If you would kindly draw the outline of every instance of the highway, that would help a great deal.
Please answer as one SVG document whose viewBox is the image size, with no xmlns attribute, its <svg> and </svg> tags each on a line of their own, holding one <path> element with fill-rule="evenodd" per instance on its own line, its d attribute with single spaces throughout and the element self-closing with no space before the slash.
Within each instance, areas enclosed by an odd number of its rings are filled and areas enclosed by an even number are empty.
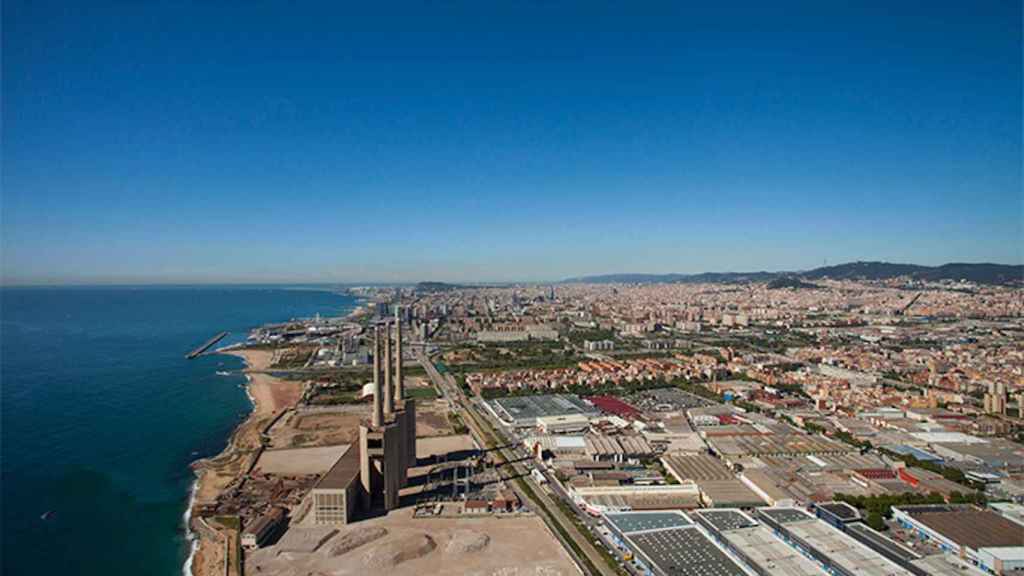
<svg viewBox="0 0 1024 576">
<path fill-rule="evenodd" d="M 603 556 L 599 553 L 589 535 L 580 531 L 577 526 L 563 511 L 544 488 L 535 481 L 521 462 L 526 450 L 511 450 L 500 437 L 484 429 L 477 418 L 487 418 L 486 414 L 478 415 L 471 402 L 451 375 L 442 375 L 424 354 L 419 354 L 417 358 L 436 387 L 458 410 L 461 417 L 480 446 L 486 447 L 490 444 L 494 444 L 495 461 L 511 467 L 512 476 L 529 487 L 529 491 L 520 489 L 515 480 L 509 482 L 523 501 L 531 503 L 531 507 L 546 523 L 578 565 L 586 572 L 604 576 L 618 576 L 619 572 L 609 565 Z M 572 547 L 564 538 L 563 532 L 568 535 L 576 546 L 587 557 L 584 562 Z M 498 427 L 490 426 L 499 435 Z M 589 523 L 586 515 L 580 518 Z"/>
</svg>

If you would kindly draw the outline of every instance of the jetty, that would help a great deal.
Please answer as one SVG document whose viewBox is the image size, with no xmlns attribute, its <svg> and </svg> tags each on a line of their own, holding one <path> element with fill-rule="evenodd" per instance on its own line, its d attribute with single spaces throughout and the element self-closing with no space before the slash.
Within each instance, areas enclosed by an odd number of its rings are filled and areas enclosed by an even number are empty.
<svg viewBox="0 0 1024 576">
<path fill-rule="evenodd" d="M 229 332 L 223 331 L 212 337 L 200 346 L 196 348 L 186 355 L 186 359 L 193 359 L 199 356 L 226 336 Z"/>
</svg>

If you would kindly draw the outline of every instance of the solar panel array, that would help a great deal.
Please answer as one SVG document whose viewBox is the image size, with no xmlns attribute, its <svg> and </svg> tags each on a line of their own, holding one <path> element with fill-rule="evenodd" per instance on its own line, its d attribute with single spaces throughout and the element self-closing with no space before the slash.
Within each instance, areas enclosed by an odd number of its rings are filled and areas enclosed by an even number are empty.
<svg viewBox="0 0 1024 576">
<path fill-rule="evenodd" d="M 622 534 L 629 534 L 634 532 L 657 529 L 690 526 L 691 522 L 682 514 L 670 512 L 655 512 L 647 513 L 625 512 L 623 513 L 607 513 L 606 517 L 609 523 Z"/>
<path fill-rule="evenodd" d="M 769 508 L 762 508 L 757 511 L 766 515 L 780 524 L 786 524 L 794 522 L 799 522 L 813 519 L 815 518 L 798 509 L 780 508 L 775 509 Z"/>
<path fill-rule="evenodd" d="M 753 521 L 738 511 L 732 510 L 718 510 L 710 509 L 697 512 L 700 516 L 707 520 L 714 528 L 720 531 L 726 531 L 756 525 L 756 521 Z"/>
<path fill-rule="evenodd" d="M 741 568 L 700 531 L 693 527 L 686 528 L 674 528 L 630 534 L 629 539 L 634 548 L 653 563 L 655 572 L 663 576 L 746 576 L 746 572 Z"/>
</svg>

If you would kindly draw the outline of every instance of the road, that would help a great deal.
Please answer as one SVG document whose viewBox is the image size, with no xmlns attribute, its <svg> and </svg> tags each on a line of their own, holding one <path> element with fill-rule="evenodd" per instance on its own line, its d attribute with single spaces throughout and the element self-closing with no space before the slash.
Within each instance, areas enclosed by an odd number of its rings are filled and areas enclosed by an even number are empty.
<svg viewBox="0 0 1024 576">
<path fill-rule="evenodd" d="M 495 460 L 511 467 L 513 477 L 525 483 L 531 490 L 526 491 L 515 488 L 519 496 L 524 502 L 531 502 L 533 510 L 546 522 L 567 551 L 584 571 L 591 572 L 591 566 L 600 576 L 618 576 L 618 572 L 610 566 L 598 551 L 589 535 L 580 531 L 577 526 L 541 486 L 535 482 L 530 473 L 521 463 L 522 455 L 509 448 L 501 439 L 483 428 L 477 418 L 487 419 L 487 415 L 478 415 L 471 402 L 451 375 L 442 375 L 425 355 L 419 354 L 417 358 L 436 387 L 458 410 L 461 417 L 480 446 L 488 447 L 489 439 L 493 438 Z M 586 557 L 587 562 L 582 561 L 572 546 L 564 541 L 563 530 Z M 513 481 L 508 484 L 516 488 L 517 483 Z"/>
</svg>

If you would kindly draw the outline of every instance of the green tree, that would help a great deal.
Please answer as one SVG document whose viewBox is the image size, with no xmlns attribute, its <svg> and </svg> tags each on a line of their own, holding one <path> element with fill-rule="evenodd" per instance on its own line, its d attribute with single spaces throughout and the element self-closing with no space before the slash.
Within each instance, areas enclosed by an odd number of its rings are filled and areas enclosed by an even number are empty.
<svg viewBox="0 0 1024 576">
<path fill-rule="evenodd" d="M 889 529 L 886 524 L 882 515 L 876 511 L 871 511 L 868 515 L 865 521 L 868 526 L 878 531 L 883 531 Z"/>
</svg>

